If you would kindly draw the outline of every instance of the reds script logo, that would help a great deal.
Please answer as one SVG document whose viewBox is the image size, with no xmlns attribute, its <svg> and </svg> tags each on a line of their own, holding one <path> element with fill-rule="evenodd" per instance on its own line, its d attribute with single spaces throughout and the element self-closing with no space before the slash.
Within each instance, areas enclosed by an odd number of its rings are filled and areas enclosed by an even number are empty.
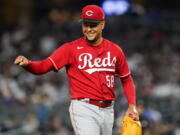
<svg viewBox="0 0 180 135">
<path fill-rule="evenodd" d="M 95 13 L 93 11 L 89 10 L 88 11 L 87 10 L 85 14 L 88 16 L 91 16 Z"/>
<path fill-rule="evenodd" d="M 79 61 L 84 63 L 82 65 L 78 65 L 79 70 L 80 69 L 83 69 L 88 66 L 90 69 L 83 70 L 89 73 L 90 74 L 95 73 L 93 72 L 104 71 L 116 72 L 114 71 L 116 70 L 111 68 L 114 67 L 116 62 L 116 57 L 113 57 L 112 62 L 110 58 L 111 54 L 110 52 L 107 52 L 107 57 L 103 58 L 104 59 L 98 58 L 94 58 L 96 59 L 92 60 L 93 58 L 92 54 L 88 53 L 82 53 L 79 57 Z M 112 67 L 110 68 L 107 67 Z"/>
</svg>

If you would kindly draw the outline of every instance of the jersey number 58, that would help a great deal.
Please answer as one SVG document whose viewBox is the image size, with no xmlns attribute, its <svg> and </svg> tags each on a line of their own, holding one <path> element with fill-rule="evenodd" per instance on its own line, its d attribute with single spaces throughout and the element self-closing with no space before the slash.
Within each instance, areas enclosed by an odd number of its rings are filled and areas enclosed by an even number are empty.
<svg viewBox="0 0 180 135">
<path fill-rule="evenodd" d="M 107 83 L 106 83 L 109 88 L 112 87 L 114 87 L 114 75 L 106 75 L 106 79 Z"/>
</svg>

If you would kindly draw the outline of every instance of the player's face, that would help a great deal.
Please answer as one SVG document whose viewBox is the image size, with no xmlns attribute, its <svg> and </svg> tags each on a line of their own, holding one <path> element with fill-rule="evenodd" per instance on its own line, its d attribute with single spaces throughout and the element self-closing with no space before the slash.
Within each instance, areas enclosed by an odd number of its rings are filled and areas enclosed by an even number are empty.
<svg viewBox="0 0 180 135">
<path fill-rule="evenodd" d="M 84 21 L 82 25 L 83 31 L 83 33 L 86 38 L 86 40 L 90 43 L 96 43 L 99 39 L 100 41 L 100 39 L 102 35 L 102 31 L 104 28 L 104 21 L 103 21 L 99 23 L 85 22 Z"/>
</svg>

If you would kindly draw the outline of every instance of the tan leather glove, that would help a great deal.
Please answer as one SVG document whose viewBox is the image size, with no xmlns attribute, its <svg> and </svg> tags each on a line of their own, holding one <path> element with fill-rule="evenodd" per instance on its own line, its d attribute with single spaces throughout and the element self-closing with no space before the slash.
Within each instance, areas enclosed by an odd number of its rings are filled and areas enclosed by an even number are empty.
<svg viewBox="0 0 180 135">
<path fill-rule="evenodd" d="M 140 121 L 133 120 L 132 118 L 126 115 L 123 117 L 121 132 L 120 130 L 121 135 L 142 135 L 142 127 Z"/>
</svg>

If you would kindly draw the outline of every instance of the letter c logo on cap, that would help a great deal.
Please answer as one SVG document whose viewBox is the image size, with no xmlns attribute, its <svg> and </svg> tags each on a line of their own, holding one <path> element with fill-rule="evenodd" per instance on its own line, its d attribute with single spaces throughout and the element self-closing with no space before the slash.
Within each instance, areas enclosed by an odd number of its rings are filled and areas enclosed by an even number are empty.
<svg viewBox="0 0 180 135">
<path fill-rule="evenodd" d="M 88 16 L 92 16 L 94 12 L 90 10 L 88 10 L 88 12 L 87 10 L 85 14 Z"/>
</svg>

